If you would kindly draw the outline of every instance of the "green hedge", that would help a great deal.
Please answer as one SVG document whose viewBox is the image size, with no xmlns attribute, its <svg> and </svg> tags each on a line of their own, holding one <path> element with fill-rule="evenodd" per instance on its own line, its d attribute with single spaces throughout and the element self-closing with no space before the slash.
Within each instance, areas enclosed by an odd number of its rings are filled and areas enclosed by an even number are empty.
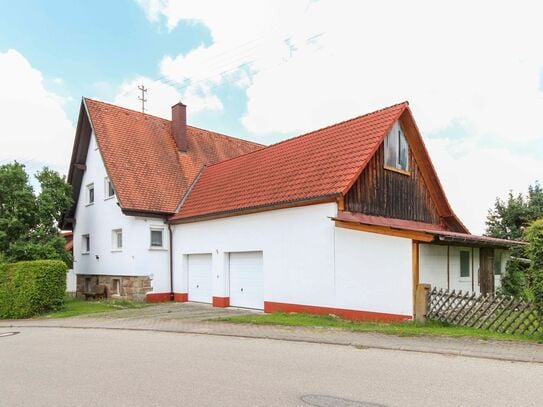
<svg viewBox="0 0 543 407">
<path fill-rule="evenodd" d="M 4 265 L 0 265 L 0 318 L 25 318 L 44 313 L 48 311 L 58 309 L 63 306 L 66 288 L 66 279 L 67 267 L 64 262 L 57 260 L 39 260 L 37 261 L 26 261 Z"/>
</svg>

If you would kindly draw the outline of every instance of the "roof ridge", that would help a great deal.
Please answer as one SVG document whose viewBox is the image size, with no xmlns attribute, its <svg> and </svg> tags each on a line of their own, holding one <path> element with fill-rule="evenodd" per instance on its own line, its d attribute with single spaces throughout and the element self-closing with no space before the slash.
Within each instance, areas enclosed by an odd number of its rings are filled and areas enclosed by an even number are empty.
<svg viewBox="0 0 543 407">
<path fill-rule="evenodd" d="M 157 119 L 168 122 L 171 122 L 171 120 L 158 116 L 147 113 L 143 113 L 139 111 L 121 106 L 117 105 L 111 103 L 86 97 L 83 97 L 84 100 L 88 100 L 99 103 L 108 105 L 116 108 L 143 115 L 150 116 Z M 229 138 L 243 142 L 254 144 L 254 145 L 266 147 L 267 146 L 250 140 L 241 139 L 242 138 L 229 135 L 212 130 L 206 129 L 200 127 L 187 124 L 187 127 L 191 127 L 200 130 L 204 131 L 228 138 Z"/>
<path fill-rule="evenodd" d="M 187 127 L 191 127 L 195 129 L 200 130 L 220 136 L 228 138 L 246 143 L 250 143 L 255 145 L 258 146 L 267 147 L 266 145 L 255 142 L 250 140 L 246 140 L 239 137 L 229 135 L 212 130 L 202 128 L 202 127 L 195 126 L 187 124 Z"/>
<path fill-rule="evenodd" d="M 347 123 L 351 121 L 357 120 L 362 118 L 368 116 L 376 114 L 385 110 L 391 109 L 403 105 L 409 106 L 409 101 L 404 101 L 399 103 L 367 113 L 348 119 L 326 126 L 317 129 L 312 131 L 295 136 L 264 147 L 264 148 L 247 153 L 242 155 L 218 162 L 208 165 L 207 168 L 210 168 L 223 163 L 234 160 L 242 158 L 255 153 L 264 151 L 276 146 L 279 145 L 296 140 L 300 138 L 308 136 L 314 133 Z"/>
</svg>

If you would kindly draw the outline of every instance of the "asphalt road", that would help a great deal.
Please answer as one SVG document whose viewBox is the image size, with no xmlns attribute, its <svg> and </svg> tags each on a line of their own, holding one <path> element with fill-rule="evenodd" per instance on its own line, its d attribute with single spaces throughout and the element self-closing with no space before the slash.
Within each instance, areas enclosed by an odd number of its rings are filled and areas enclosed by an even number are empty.
<svg viewBox="0 0 543 407">
<path fill-rule="evenodd" d="M 14 336 L 1 336 L 9 328 L 0 328 L 0 406 L 302 406 L 311 405 L 353 407 L 368 405 L 404 406 L 540 406 L 543 402 L 543 364 L 520 363 L 411 352 L 365 349 L 343 346 L 174 333 L 88 329 L 36 328 L 17 328 L 21 333 Z"/>
</svg>

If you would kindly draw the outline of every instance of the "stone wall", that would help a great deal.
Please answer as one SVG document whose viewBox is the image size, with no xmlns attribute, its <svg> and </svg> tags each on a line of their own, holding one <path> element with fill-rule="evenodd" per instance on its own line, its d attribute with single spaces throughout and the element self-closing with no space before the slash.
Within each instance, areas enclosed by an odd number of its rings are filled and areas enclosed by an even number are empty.
<svg viewBox="0 0 543 407">
<path fill-rule="evenodd" d="M 99 275 L 77 275 L 77 298 L 84 298 L 84 294 L 86 291 L 86 280 L 89 279 L 89 291 L 92 291 L 95 286 L 100 285 L 106 285 L 108 293 L 108 298 L 115 299 L 122 299 L 145 302 L 146 297 L 146 293 L 152 291 L 151 279 L 147 276 L 121 276 Z M 117 295 L 115 291 L 115 280 L 119 280 L 120 284 L 120 291 Z"/>
</svg>

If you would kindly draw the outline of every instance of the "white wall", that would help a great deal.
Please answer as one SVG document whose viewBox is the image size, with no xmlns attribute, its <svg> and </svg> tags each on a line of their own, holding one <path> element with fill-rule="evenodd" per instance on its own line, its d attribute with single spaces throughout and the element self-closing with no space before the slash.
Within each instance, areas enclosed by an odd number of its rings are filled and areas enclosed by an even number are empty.
<svg viewBox="0 0 543 407">
<path fill-rule="evenodd" d="M 131 276 L 152 276 L 153 292 L 169 292 L 169 235 L 167 226 L 162 219 L 127 216 L 123 215 L 118 205 L 116 196 L 106 199 L 105 186 L 106 171 L 93 133 L 90 141 L 86 164 L 86 170 L 83 177 L 80 195 L 76 209 L 74 233 L 74 270 L 76 274 L 122 275 Z M 150 249 L 150 230 L 151 226 L 164 227 L 163 237 L 164 249 Z M 112 229 L 122 229 L 123 247 L 121 251 L 113 251 Z M 86 185 L 94 183 L 95 198 L 93 205 L 87 205 Z M 91 240 L 91 249 L 89 254 L 82 254 L 83 242 L 81 237 L 89 233 Z"/>
<path fill-rule="evenodd" d="M 71 294 L 75 294 L 77 281 L 76 280 L 76 275 L 73 269 L 69 269 L 67 274 L 66 285 L 66 292 Z"/>
<path fill-rule="evenodd" d="M 210 252 L 213 256 L 213 296 L 228 297 L 229 293 L 227 257 L 229 252 L 246 251 L 263 251 L 264 301 L 412 315 L 411 268 L 411 240 L 335 228 L 334 222 L 329 218 L 337 214 L 337 205 L 333 203 L 323 204 L 277 210 L 200 222 L 175 225 L 173 241 L 174 247 L 174 292 L 187 292 L 186 254 Z"/>
<path fill-rule="evenodd" d="M 338 308 L 351 309 L 359 309 L 368 311 L 407 315 L 411 315 L 413 311 L 412 294 L 412 241 L 408 239 L 395 237 L 340 228 L 336 228 L 335 256 L 336 268 L 336 300 Z"/>
<path fill-rule="evenodd" d="M 420 244 L 419 265 L 420 283 L 430 283 L 434 287 L 447 289 L 448 285 L 447 280 L 447 251 L 449 248 L 449 286 L 451 290 L 460 290 L 473 292 L 473 288 L 475 292 L 480 293 L 479 282 L 479 248 L 425 244 Z M 460 277 L 460 250 L 465 250 L 470 252 L 470 277 Z M 472 285 L 472 275 L 473 277 L 473 287 Z"/>
</svg>

